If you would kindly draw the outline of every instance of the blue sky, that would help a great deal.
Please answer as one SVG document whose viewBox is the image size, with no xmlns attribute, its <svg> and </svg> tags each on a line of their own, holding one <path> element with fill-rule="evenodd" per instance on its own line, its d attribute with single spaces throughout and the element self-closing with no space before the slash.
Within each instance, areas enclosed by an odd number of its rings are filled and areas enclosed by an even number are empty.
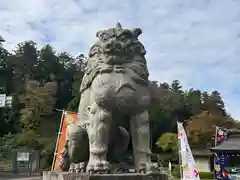
<svg viewBox="0 0 240 180">
<path fill-rule="evenodd" d="M 238 111 L 240 104 L 240 62 L 240 0 L 153 0 L 149 1 L 141 0 L 123 0 L 119 1 L 107 0 L 27 0 L 16 0 L 6 1 L 2 0 L 0 3 L 0 22 L 1 24 L 0 33 L 7 41 L 4 45 L 9 51 L 19 42 L 25 40 L 32 40 L 38 43 L 39 46 L 49 43 L 58 51 L 65 51 L 70 52 L 74 55 L 87 52 L 90 45 L 96 40 L 95 35 L 97 30 L 115 26 L 116 22 L 120 21 L 124 27 L 129 28 L 140 27 L 144 31 L 140 38 L 147 50 L 147 57 L 151 80 L 165 81 L 170 83 L 173 79 L 179 79 L 185 89 L 192 87 L 198 89 L 209 91 L 217 90 L 220 91 L 226 104 L 226 108 L 233 117 L 240 120 L 240 111 Z"/>
</svg>

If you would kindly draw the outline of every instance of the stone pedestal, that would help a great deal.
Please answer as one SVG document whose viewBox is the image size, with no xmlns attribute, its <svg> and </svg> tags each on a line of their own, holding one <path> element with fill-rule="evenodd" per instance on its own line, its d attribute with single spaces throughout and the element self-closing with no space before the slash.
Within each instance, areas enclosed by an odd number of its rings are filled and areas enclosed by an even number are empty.
<svg viewBox="0 0 240 180">
<path fill-rule="evenodd" d="M 158 173 L 150 174 L 140 174 L 136 173 L 118 174 L 99 174 L 91 175 L 83 173 L 79 174 L 75 173 L 64 172 L 60 173 L 50 172 L 43 172 L 43 180 L 168 180 L 168 176 L 165 174 Z"/>
</svg>

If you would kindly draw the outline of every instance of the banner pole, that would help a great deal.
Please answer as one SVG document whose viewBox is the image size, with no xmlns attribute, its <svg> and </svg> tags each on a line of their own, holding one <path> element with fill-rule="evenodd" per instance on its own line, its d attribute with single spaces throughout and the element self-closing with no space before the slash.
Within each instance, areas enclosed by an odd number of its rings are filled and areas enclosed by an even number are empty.
<svg viewBox="0 0 240 180">
<path fill-rule="evenodd" d="M 177 133 L 178 139 L 178 143 L 179 157 L 179 161 L 180 169 L 179 167 L 180 171 L 180 176 L 181 180 L 183 179 L 182 174 L 182 166 L 181 153 L 181 147 L 179 137 L 179 122 L 177 122 L 177 129 L 178 135 Z"/>
<path fill-rule="evenodd" d="M 214 162 L 213 161 L 214 165 L 214 179 L 217 179 L 216 168 L 217 168 L 216 163 L 217 157 L 216 159 L 217 154 L 216 156 L 214 152 L 213 158 Z M 217 145 L 217 134 L 219 127 L 217 126 L 216 125 L 215 130 L 214 144 L 214 147 L 218 146 Z"/>
<path fill-rule="evenodd" d="M 51 171 L 53 171 L 55 167 L 55 164 L 57 152 L 58 148 L 59 138 L 61 134 L 61 131 L 64 117 L 65 113 L 65 110 L 62 110 L 62 113 L 60 125 L 57 138 L 56 144 L 55 148 L 53 161 L 52 164 Z"/>
<path fill-rule="evenodd" d="M 215 132 L 215 141 L 213 142 L 215 142 L 214 146 L 217 146 L 217 132 L 219 127 L 217 126 L 216 125 Z"/>
</svg>

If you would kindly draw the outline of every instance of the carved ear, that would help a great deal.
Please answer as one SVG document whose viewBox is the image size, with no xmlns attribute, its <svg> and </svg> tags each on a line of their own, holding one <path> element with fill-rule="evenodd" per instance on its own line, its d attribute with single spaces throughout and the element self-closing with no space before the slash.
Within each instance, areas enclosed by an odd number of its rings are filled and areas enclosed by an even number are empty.
<svg viewBox="0 0 240 180">
<path fill-rule="evenodd" d="M 138 36 L 142 34 L 142 30 L 140 28 L 136 28 L 132 30 L 132 33 L 134 38 L 138 39 Z"/>
<path fill-rule="evenodd" d="M 96 33 L 96 37 L 100 38 L 102 33 L 103 33 L 103 30 L 101 30 Z"/>
<path fill-rule="evenodd" d="M 121 31 L 122 28 L 122 26 L 119 21 L 116 25 L 116 29 L 120 29 Z"/>
</svg>

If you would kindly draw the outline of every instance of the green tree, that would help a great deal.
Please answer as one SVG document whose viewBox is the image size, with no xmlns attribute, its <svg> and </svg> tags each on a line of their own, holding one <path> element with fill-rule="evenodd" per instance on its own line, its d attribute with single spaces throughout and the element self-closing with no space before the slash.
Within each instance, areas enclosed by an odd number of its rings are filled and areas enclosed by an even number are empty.
<svg viewBox="0 0 240 180">
<path fill-rule="evenodd" d="M 71 88 L 72 95 L 72 99 L 69 103 L 68 106 L 68 110 L 72 111 L 77 112 L 80 100 L 80 91 L 79 93 L 80 88 L 80 84 L 81 84 L 85 69 L 86 65 L 86 57 L 82 54 L 80 54 L 76 59 L 75 64 L 72 65 L 75 72 L 73 76 L 72 89 Z"/>
<path fill-rule="evenodd" d="M 178 152 L 178 145 L 177 134 L 173 133 L 168 132 L 170 133 L 165 133 L 157 140 L 156 145 L 164 151 L 162 152 L 171 152 L 175 154 Z"/>
<path fill-rule="evenodd" d="M 35 81 L 31 80 L 33 81 L 28 81 L 26 84 L 26 91 L 22 99 L 24 103 L 24 107 L 21 111 L 21 120 L 24 125 L 24 131 L 36 131 L 40 124 L 43 117 L 47 115 L 52 115 L 55 107 L 55 103 L 56 101 L 54 95 L 55 95 L 57 90 L 57 86 L 56 82 L 49 82 L 41 86 L 39 82 Z"/>
<path fill-rule="evenodd" d="M 161 149 L 162 151 L 162 152 L 159 157 L 161 159 L 166 162 L 170 161 L 168 160 L 173 160 L 177 159 L 178 153 L 178 143 L 177 134 L 168 132 L 169 133 L 165 133 L 159 138 L 158 139 L 156 143 L 157 147 Z"/>
<path fill-rule="evenodd" d="M 202 95 L 200 90 L 189 89 L 191 90 L 187 91 L 186 90 L 185 97 L 186 105 L 189 111 L 190 115 L 195 115 L 201 112 L 202 110 Z"/>
<path fill-rule="evenodd" d="M 11 149 L 9 144 L 13 144 L 12 148 L 21 147 L 33 147 L 41 150 L 47 162 L 51 162 L 52 154 L 59 126 L 61 113 L 54 111 L 54 109 L 65 109 L 77 112 L 80 99 L 79 89 L 81 84 L 87 62 L 87 58 L 82 54 L 75 57 L 66 52 L 56 52 L 52 46 L 48 44 L 38 50 L 36 43 L 32 41 L 25 41 L 18 44 L 11 54 L 0 44 L 0 93 L 4 93 L 13 96 L 13 104 L 11 108 L 0 109 L 0 143 L 7 143 L 6 147 Z M 177 121 L 184 122 L 189 138 L 190 143 L 194 146 L 198 147 L 202 147 L 210 144 L 212 134 L 214 130 L 211 126 L 218 125 L 229 127 L 239 127 L 239 124 L 230 117 L 226 111 L 224 101 L 218 91 L 206 92 L 193 88 L 185 89 L 177 79 L 172 82 L 168 82 L 149 81 L 149 87 L 151 98 L 151 103 L 149 108 L 151 132 L 153 148 L 154 152 L 162 149 L 164 154 L 171 154 L 175 151 L 173 137 L 177 130 Z"/>
</svg>

